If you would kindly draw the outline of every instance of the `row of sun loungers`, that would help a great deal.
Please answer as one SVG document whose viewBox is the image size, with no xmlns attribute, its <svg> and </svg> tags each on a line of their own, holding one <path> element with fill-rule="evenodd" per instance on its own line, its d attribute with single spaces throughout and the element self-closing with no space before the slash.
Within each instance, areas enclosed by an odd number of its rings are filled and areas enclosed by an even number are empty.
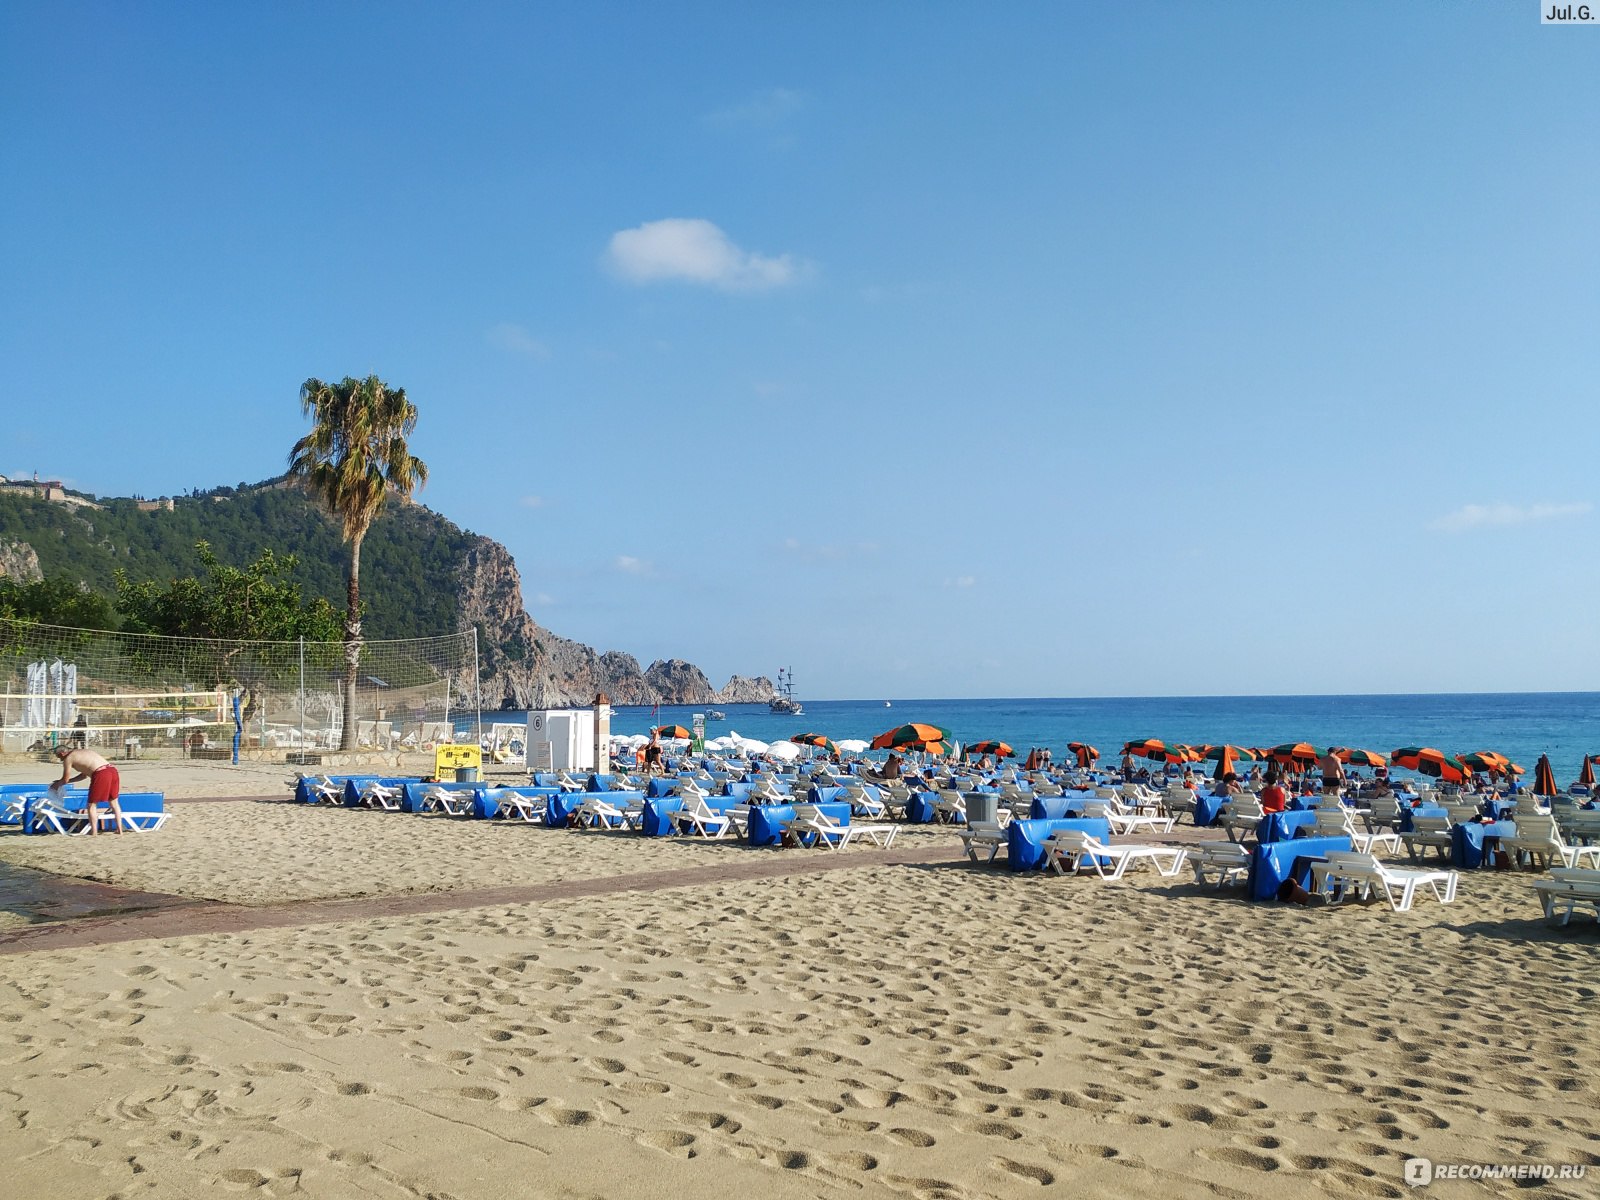
<svg viewBox="0 0 1600 1200">
<path fill-rule="evenodd" d="M 899 826 L 842 822 L 813 804 L 794 804 L 792 817 L 784 824 L 784 844 L 817 845 L 840 851 L 856 842 L 869 842 L 881 848 L 892 847 Z M 716 840 L 747 835 L 750 803 L 718 810 L 711 807 L 708 793 L 690 780 L 675 789 L 679 806 L 668 815 L 675 832 Z M 565 816 L 569 828 L 640 830 L 643 824 L 646 801 L 640 793 L 585 793 L 581 782 L 571 780 L 568 790 L 583 793 L 582 801 Z M 496 818 L 544 825 L 551 810 L 549 795 L 528 795 L 513 788 L 483 789 Z M 455 817 L 474 816 L 474 791 L 434 784 L 423 791 L 417 811 Z M 402 812 L 402 787 L 371 779 L 360 786 L 356 806 Z M 311 803 L 347 807 L 346 783 L 327 777 L 305 781 Z M 861 815 L 886 815 L 890 804 L 856 784 L 841 795 Z M 765 780 L 765 787 L 752 788 L 751 803 L 791 803 L 793 798 Z"/>
</svg>

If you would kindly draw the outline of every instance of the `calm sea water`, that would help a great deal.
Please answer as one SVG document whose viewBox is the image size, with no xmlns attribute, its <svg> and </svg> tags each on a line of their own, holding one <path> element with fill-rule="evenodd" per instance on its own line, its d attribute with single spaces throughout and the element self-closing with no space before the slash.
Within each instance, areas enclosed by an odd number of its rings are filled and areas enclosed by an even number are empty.
<svg viewBox="0 0 1600 1200">
<path fill-rule="evenodd" d="M 1451 753 L 1497 749 L 1531 771 L 1540 754 L 1548 753 L 1563 786 L 1576 777 L 1586 753 L 1600 753 L 1600 693 L 1354 695 L 1350 696 L 932 700 L 850 701 L 804 700 L 805 712 L 801 717 L 773 716 L 764 705 L 724 705 L 725 720 L 708 722 L 707 737 L 733 733 L 770 742 L 804 732 L 820 732 L 835 740 L 868 739 L 898 724 L 919 721 L 943 726 L 964 743 L 991 738 L 1006 741 L 1024 755 L 1029 747 L 1050 747 L 1058 763 L 1069 759 L 1064 747 L 1070 741 L 1088 741 L 1110 760 L 1124 741 L 1154 736 L 1170 742 L 1270 745 L 1294 741 L 1368 748 L 1385 754 L 1403 745 L 1426 745 Z M 662 706 L 658 712 L 648 707 L 616 708 L 611 729 L 618 734 L 645 733 L 656 722 L 692 726 L 692 715 L 708 706 Z M 525 714 L 484 712 L 484 722 L 525 720 Z"/>
</svg>

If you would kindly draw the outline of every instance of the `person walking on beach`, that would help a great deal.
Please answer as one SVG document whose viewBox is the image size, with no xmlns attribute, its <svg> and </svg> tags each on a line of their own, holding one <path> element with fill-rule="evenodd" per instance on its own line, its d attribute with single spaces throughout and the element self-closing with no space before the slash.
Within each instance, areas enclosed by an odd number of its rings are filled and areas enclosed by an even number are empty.
<svg viewBox="0 0 1600 1200">
<path fill-rule="evenodd" d="M 653 730 L 649 741 L 644 749 L 644 768 L 646 772 L 653 775 L 659 772 L 662 767 L 662 748 L 660 744 L 658 732 Z"/>
<path fill-rule="evenodd" d="M 95 751 L 61 745 L 54 750 L 63 767 L 59 787 L 86 778 L 89 782 L 88 800 L 86 808 L 89 819 L 89 834 L 99 833 L 98 805 L 108 805 L 114 821 L 114 831 L 120 835 L 123 831 L 123 816 L 119 805 L 120 777 L 116 768 Z"/>
<path fill-rule="evenodd" d="M 1334 747 L 1329 747 L 1318 759 L 1318 764 L 1322 777 L 1322 790 L 1324 794 L 1338 794 L 1344 782 L 1343 764 L 1334 753 Z"/>
</svg>

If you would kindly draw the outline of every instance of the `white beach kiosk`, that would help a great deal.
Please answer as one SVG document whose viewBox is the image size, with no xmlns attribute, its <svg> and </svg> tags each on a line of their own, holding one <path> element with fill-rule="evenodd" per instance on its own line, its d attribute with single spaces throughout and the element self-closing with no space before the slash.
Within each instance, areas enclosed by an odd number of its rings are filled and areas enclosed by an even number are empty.
<svg viewBox="0 0 1600 1200">
<path fill-rule="evenodd" d="M 605 694 L 600 693 L 593 708 L 536 710 L 528 712 L 526 739 L 526 763 L 529 771 L 583 770 L 592 771 L 608 769 L 609 764 L 601 755 L 609 745 L 611 709 Z"/>
</svg>

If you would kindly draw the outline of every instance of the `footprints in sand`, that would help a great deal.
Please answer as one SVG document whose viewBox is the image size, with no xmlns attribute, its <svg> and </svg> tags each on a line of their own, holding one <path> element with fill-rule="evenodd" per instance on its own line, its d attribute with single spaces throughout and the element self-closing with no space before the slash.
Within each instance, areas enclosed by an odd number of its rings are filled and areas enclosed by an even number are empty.
<svg viewBox="0 0 1600 1200">
<path fill-rule="evenodd" d="M 1539 991 L 1539 1019 L 1495 1041 L 1474 1020 L 1549 947 L 1526 947 L 1492 980 L 1447 980 L 1460 1021 L 1432 1012 L 1423 1036 L 1419 967 L 1363 960 L 1358 978 L 1335 942 L 1278 963 L 1238 936 L 1238 924 L 1279 920 L 1283 914 L 1220 902 L 1195 925 L 1149 888 L 1123 888 L 1109 909 L 1098 892 L 963 870 L 950 873 L 947 902 L 930 912 L 924 891 L 886 870 L 875 878 L 873 938 L 823 936 L 859 917 L 831 880 L 805 878 L 706 889 L 687 907 L 681 893 L 586 901 L 582 911 L 527 906 L 367 925 L 358 933 L 265 933 L 211 943 L 156 967 L 125 952 L 122 964 L 78 983 L 19 984 L 7 1007 L 0 1128 L 20 1144 L 54 1144 L 107 1171 L 131 1198 L 166 1165 L 224 1193 L 382 1195 L 415 1200 L 449 1183 L 386 1171 L 395 1130 L 451 1139 L 492 1165 L 528 1155 L 612 1155 L 660 1172 L 715 1172 L 720 1158 L 804 1192 L 953 1200 L 1075 1189 L 1097 1194 L 1399 1196 L 1403 1159 L 1489 1153 L 1569 1160 L 1587 1153 L 1595 1086 L 1578 1067 L 1600 1048 L 1567 1005 L 1586 958 L 1561 965 L 1568 987 Z M 1041 922 L 1059 921 L 1066 956 L 993 954 L 986 935 L 959 913 L 1016 900 L 1022 887 Z M 135 1076 L 160 1083 L 137 1090 L 119 1081 L 96 1111 L 75 1113 L 62 1133 L 37 1098 L 53 1087 L 99 1087 Z M 739 908 L 761 917 L 741 924 L 737 949 L 707 915 Z M 640 932 L 624 947 L 593 935 L 598 921 L 615 916 Z M 295 1101 L 314 1106 L 294 1122 L 276 1119 Z M 190 1027 L 211 1022 L 229 1031 L 202 1041 Z M 126 1182 L 135 1153 L 145 1182 Z"/>
<path fill-rule="evenodd" d="M 286 1195 L 300 1190 L 302 1169 L 290 1167 L 268 1172 L 250 1168 L 236 1168 L 221 1172 L 214 1178 L 217 1184 L 228 1191 L 256 1191 L 268 1195 Z"/>
</svg>

